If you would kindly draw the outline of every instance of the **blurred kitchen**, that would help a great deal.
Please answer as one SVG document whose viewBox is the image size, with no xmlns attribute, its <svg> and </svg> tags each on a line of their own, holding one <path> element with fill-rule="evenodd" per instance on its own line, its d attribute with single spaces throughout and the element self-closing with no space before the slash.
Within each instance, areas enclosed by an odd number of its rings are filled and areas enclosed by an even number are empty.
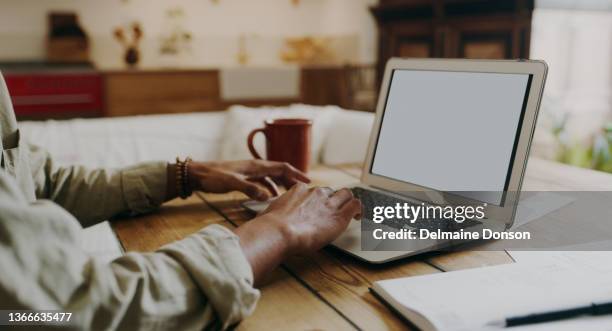
<svg viewBox="0 0 612 331">
<path fill-rule="evenodd" d="M 376 60 L 375 22 L 368 8 L 375 3 L 370 0 L 267 0 L 263 1 L 211 0 L 162 1 L 124 0 L 99 1 L 87 0 L 61 0 L 37 1 L 1 0 L 0 5 L 0 39 L 4 45 L 0 51 L 1 67 L 11 88 L 18 115 L 23 118 L 35 118 L 85 116 L 110 116 L 218 110 L 237 102 L 251 105 L 302 102 L 317 104 L 346 104 L 340 91 L 345 65 L 357 69 L 371 66 Z M 17 78 L 12 73 L 27 71 L 28 75 Z M 50 70 L 54 73 L 53 77 L 37 75 Z M 63 88 L 67 95 L 61 98 Z"/>
<path fill-rule="evenodd" d="M 534 153 L 541 157 L 612 172 L 612 0 L 261 0 L 257 1 L 241 0 L 0 0 L 0 67 L 9 87 L 18 118 L 25 120 L 61 119 L 223 111 L 237 104 L 246 106 L 331 105 L 353 110 L 371 111 L 375 109 L 378 84 L 384 63 L 392 56 L 509 59 L 524 58 L 545 59 L 551 68 L 539 120 Z"/>
</svg>

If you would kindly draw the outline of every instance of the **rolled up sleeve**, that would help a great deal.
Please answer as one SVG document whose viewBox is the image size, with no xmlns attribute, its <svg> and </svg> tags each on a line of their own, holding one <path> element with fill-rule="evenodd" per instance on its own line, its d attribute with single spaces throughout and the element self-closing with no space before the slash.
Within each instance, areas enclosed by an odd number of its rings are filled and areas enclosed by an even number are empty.
<svg viewBox="0 0 612 331">
<path fill-rule="evenodd" d="M 253 288 L 253 276 L 251 268 L 241 249 L 238 237 L 231 231 L 219 225 L 211 225 L 198 233 L 164 247 L 160 251 L 172 256 L 184 266 L 189 272 L 200 289 L 206 296 L 221 322 L 221 328 L 225 329 L 251 314 L 259 297 L 259 292 Z"/>
<path fill-rule="evenodd" d="M 124 169 L 120 171 L 122 179 L 121 183 L 124 201 L 131 212 L 138 213 L 145 213 L 150 211 L 163 203 L 166 195 L 167 175 L 167 162 L 150 162 Z"/>
<path fill-rule="evenodd" d="M 94 330 L 122 329 L 133 330 L 183 330 L 226 329 L 240 321 L 253 311 L 260 294 L 253 286 L 253 275 L 236 235 L 219 225 L 210 226 L 184 239 L 168 245 L 153 253 L 129 253 L 107 264 L 84 253 L 79 243 L 80 226 L 75 218 L 51 201 L 28 202 L 11 181 L 0 173 L 0 246 L 4 247 L 0 253 L 0 309 L 62 310 L 72 312 L 75 326 L 79 329 Z"/>
<path fill-rule="evenodd" d="M 37 199 L 49 199 L 66 209 L 80 221 L 85 226 L 108 219 L 119 214 L 129 212 L 135 214 L 145 213 L 155 209 L 164 201 L 166 195 L 167 171 L 167 162 L 149 162 L 122 169 L 92 169 L 82 166 L 58 166 L 47 152 L 36 146 L 30 145 L 29 152 L 29 161 L 36 192 Z"/>
</svg>

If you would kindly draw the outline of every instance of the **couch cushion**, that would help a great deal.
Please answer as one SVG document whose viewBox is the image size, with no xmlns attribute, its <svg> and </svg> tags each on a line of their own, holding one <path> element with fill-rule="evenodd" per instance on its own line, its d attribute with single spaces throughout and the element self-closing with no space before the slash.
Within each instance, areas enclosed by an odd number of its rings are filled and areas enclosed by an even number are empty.
<svg viewBox="0 0 612 331">
<path fill-rule="evenodd" d="M 232 106 L 228 111 L 225 125 L 221 150 L 221 159 L 226 160 L 253 159 L 248 149 L 246 140 L 248 135 L 253 129 L 263 127 L 266 119 L 287 118 L 307 118 L 313 120 L 311 150 L 311 162 L 315 163 L 319 162 L 323 143 L 332 124 L 335 114 L 340 111 L 340 108 L 333 106 L 323 106 L 325 107 L 298 104 L 287 107 L 263 107 L 253 108 L 242 106 Z M 255 147 L 263 157 L 265 154 L 265 138 L 261 135 L 257 135 L 254 140 Z"/>
<path fill-rule="evenodd" d="M 121 167 L 144 161 L 155 160 L 173 161 L 176 156 L 191 156 L 195 159 L 204 161 L 218 159 L 221 134 L 225 119 L 225 112 L 207 112 L 203 113 L 109 118 L 95 119 L 79 119 L 62 121 L 22 122 L 19 125 L 27 140 L 48 150 L 57 162 L 64 165 L 79 164 L 95 167 Z"/>
<path fill-rule="evenodd" d="M 374 114 L 365 112 L 353 111 L 343 111 L 337 113 L 334 118 L 333 127 L 329 132 L 325 141 L 322 156 L 322 163 L 331 165 L 346 163 L 360 163 L 364 161 L 372 127 L 374 118 Z"/>
</svg>

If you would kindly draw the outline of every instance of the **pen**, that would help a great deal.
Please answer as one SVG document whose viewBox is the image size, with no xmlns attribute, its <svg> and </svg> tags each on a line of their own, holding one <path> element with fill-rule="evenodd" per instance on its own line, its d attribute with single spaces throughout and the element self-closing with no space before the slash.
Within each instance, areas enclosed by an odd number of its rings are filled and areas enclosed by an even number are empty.
<svg viewBox="0 0 612 331">
<path fill-rule="evenodd" d="M 599 315 L 612 314 L 612 302 L 608 302 L 604 303 L 592 303 L 591 305 L 560 310 L 539 313 L 535 313 L 522 316 L 507 317 L 503 320 L 489 322 L 486 324 L 490 326 L 509 327 L 540 323 L 560 320 L 572 318 L 584 315 L 591 315 L 595 316 Z"/>
</svg>

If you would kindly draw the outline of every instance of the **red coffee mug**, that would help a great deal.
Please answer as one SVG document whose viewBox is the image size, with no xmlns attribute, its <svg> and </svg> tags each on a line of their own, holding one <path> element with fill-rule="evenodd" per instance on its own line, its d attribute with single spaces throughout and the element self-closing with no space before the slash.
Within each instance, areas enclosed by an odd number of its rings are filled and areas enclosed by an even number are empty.
<svg viewBox="0 0 612 331">
<path fill-rule="evenodd" d="M 263 159 L 255 149 L 253 143 L 253 138 L 258 132 L 262 132 L 266 138 L 266 151 L 267 159 L 272 161 L 287 162 L 303 172 L 307 172 L 309 167 L 311 150 L 311 133 L 312 121 L 307 119 L 276 119 L 264 121 L 266 127 L 256 129 L 249 133 L 247 140 L 248 148 L 255 159 Z"/>
</svg>

